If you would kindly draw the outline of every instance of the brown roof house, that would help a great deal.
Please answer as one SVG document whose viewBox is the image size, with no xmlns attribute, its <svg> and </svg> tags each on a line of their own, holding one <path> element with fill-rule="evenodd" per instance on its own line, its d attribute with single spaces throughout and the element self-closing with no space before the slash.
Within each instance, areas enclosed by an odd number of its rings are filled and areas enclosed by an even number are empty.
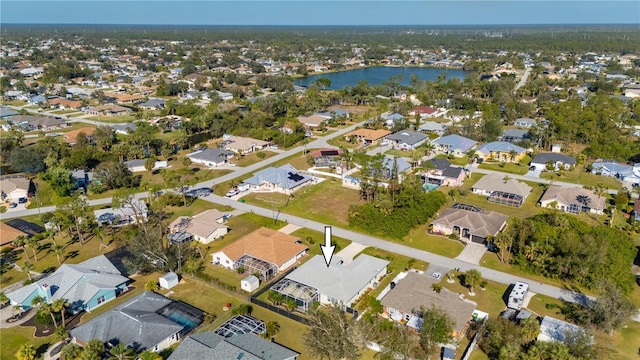
<svg viewBox="0 0 640 360">
<path fill-rule="evenodd" d="M 485 210 L 471 205 L 456 203 L 452 207 L 445 210 L 431 223 L 431 232 L 442 235 L 447 235 L 456 234 L 460 239 L 477 243 L 484 243 L 488 237 L 494 237 L 507 226 L 507 222 L 508 216 L 500 213 Z"/>
<path fill-rule="evenodd" d="M 385 315 L 398 322 L 406 322 L 406 326 L 418 330 L 422 327 L 421 310 L 434 307 L 443 311 L 453 320 L 453 336 L 458 339 L 463 336 L 469 322 L 473 317 L 477 304 L 445 288 L 435 293 L 431 285 L 440 281 L 429 276 L 409 271 L 381 300 Z"/>
<path fill-rule="evenodd" d="M 350 133 L 345 136 L 347 138 L 354 137 L 363 142 L 364 145 L 368 145 L 373 143 L 373 142 L 381 140 L 387 136 L 391 134 L 391 132 L 387 130 L 379 129 L 375 130 L 362 128 L 354 131 Z"/>
<path fill-rule="evenodd" d="M 259 274 L 262 281 L 267 280 L 280 271 L 282 271 L 292 266 L 307 253 L 307 247 L 298 242 L 300 238 L 274 230 L 263 227 L 247 235 L 212 255 L 213 263 L 237 271 L 241 268 L 248 274 Z"/>
<path fill-rule="evenodd" d="M 47 101 L 50 106 L 56 107 L 60 109 L 80 109 L 82 106 L 82 102 L 77 100 L 71 100 L 63 98 L 55 98 Z"/>
<path fill-rule="evenodd" d="M 96 129 L 95 127 L 89 127 L 84 127 L 64 133 L 64 141 L 70 145 L 74 145 L 77 141 L 77 139 L 80 133 L 83 133 L 86 137 L 89 144 L 93 144 L 94 142 L 93 135 Z"/>
<path fill-rule="evenodd" d="M 316 128 L 327 121 L 327 118 L 323 116 L 319 115 L 313 115 L 309 116 L 300 116 L 296 119 L 307 128 Z"/>
<path fill-rule="evenodd" d="M 28 234 L 11 226 L 10 226 L 3 222 L 0 222 L 0 246 L 4 246 L 9 244 L 13 242 L 18 236 L 23 236 L 27 237 Z"/>
<path fill-rule="evenodd" d="M 207 244 L 226 235 L 228 231 L 228 227 L 224 224 L 223 213 L 215 209 L 211 209 L 200 213 L 192 217 L 184 216 L 180 216 L 169 225 L 171 234 L 169 237 L 172 242 L 182 242 L 188 240 L 196 240 L 204 244 Z"/>
<path fill-rule="evenodd" d="M 596 195 L 593 191 L 582 188 L 572 188 L 557 186 L 549 186 L 543 194 L 539 201 L 540 207 L 554 208 L 566 212 L 577 214 L 582 211 L 595 214 L 601 215 L 606 205 L 606 197 Z"/>
<path fill-rule="evenodd" d="M 101 105 L 90 109 L 86 109 L 86 113 L 90 115 L 99 116 L 101 115 L 108 116 L 124 115 L 132 112 L 132 110 L 126 107 L 114 104 L 109 103 L 107 104 Z"/>
</svg>

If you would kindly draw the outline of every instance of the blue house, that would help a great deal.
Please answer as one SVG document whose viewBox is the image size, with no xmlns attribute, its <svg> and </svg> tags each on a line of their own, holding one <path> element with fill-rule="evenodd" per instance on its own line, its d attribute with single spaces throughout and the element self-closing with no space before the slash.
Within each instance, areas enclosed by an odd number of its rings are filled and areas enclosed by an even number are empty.
<svg viewBox="0 0 640 360">
<path fill-rule="evenodd" d="M 116 298 L 118 294 L 127 289 L 128 278 L 123 275 L 103 254 L 78 264 L 64 264 L 51 275 L 23 287 L 6 295 L 13 306 L 19 306 L 24 310 L 30 309 L 32 300 L 40 295 L 49 304 L 60 298 L 66 299 L 70 303 L 69 312 L 77 313 L 83 310 L 90 311 Z"/>
</svg>

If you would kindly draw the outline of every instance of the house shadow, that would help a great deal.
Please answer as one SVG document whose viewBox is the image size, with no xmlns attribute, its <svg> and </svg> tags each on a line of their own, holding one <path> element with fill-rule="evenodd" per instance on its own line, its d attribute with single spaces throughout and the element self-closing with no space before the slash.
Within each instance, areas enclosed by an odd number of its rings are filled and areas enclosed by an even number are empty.
<svg viewBox="0 0 640 360">
<path fill-rule="evenodd" d="M 515 284 L 509 284 L 509 285 L 503 294 L 502 297 L 503 302 L 506 307 L 508 304 L 509 297 L 511 293 L 515 286 Z"/>
<path fill-rule="evenodd" d="M 636 249 L 637 251 L 636 256 L 633 262 L 633 265 L 640 266 L 640 246 L 637 246 Z"/>
</svg>

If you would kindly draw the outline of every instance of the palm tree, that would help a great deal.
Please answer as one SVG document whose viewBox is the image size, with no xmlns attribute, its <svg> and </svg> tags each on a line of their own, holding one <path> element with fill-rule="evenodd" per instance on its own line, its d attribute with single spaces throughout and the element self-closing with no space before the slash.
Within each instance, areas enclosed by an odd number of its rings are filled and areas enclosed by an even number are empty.
<svg viewBox="0 0 640 360">
<path fill-rule="evenodd" d="M 280 324 L 276 321 L 270 321 L 266 323 L 266 328 L 265 337 L 268 338 L 272 338 L 279 332 L 280 328 Z"/>
<path fill-rule="evenodd" d="M 443 287 L 441 284 L 437 283 L 433 283 L 431 287 L 434 292 L 439 293 L 442 291 Z"/>
<path fill-rule="evenodd" d="M 109 357 L 110 360 L 130 360 L 134 359 L 134 353 L 133 349 L 130 348 L 121 343 L 120 343 L 110 349 L 109 352 L 112 356 Z"/>
<path fill-rule="evenodd" d="M 282 304 L 284 300 L 284 296 L 281 294 L 273 290 L 271 290 L 268 295 L 268 300 L 272 302 L 275 306 L 278 306 Z"/>
<path fill-rule="evenodd" d="M 92 339 L 87 342 L 87 343 L 84 351 L 88 351 L 99 355 L 103 354 L 105 352 L 105 348 L 104 344 L 101 340 L 97 339 Z"/>
<path fill-rule="evenodd" d="M 18 351 L 15 355 L 18 360 L 34 360 L 36 357 L 37 352 L 35 347 L 29 343 L 25 343 L 20 347 Z"/>
<path fill-rule="evenodd" d="M 82 352 L 82 348 L 78 345 L 74 343 L 69 343 L 62 348 L 60 355 L 61 355 L 61 359 L 75 359 L 79 358 Z"/>
<path fill-rule="evenodd" d="M 291 312 L 297 308 L 297 303 L 295 299 L 287 297 L 287 298 L 285 301 L 285 306 L 287 309 L 287 310 Z"/>
<path fill-rule="evenodd" d="M 469 287 L 469 295 L 474 296 L 475 294 L 473 290 L 473 288 L 481 282 L 482 278 L 481 272 L 475 269 L 471 269 L 465 273 L 464 280 L 465 284 Z"/>
<path fill-rule="evenodd" d="M 98 238 L 100 244 L 99 251 L 100 251 L 104 248 L 106 248 L 110 245 L 105 244 L 104 241 L 105 235 L 106 237 L 105 231 L 105 227 L 99 226 L 95 226 L 92 230 L 93 235 Z"/>
<path fill-rule="evenodd" d="M 12 244 L 17 248 L 22 248 L 24 252 L 26 260 L 29 260 L 30 258 L 27 251 L 26 247 L 26 243 L 27 237 L 23 235 L 19 235 L 13 240 Z"/>
<path fill-rule="evenodd" d="M 51 305 L 53 311 L 56 312 L 60 312 L 61 316 L 62 326 L 64 327 L 66 322 L 65 320 L 65 316 L 66 310 L 70 305 L 69 301 L 67 299 L 63 298 L 59 298 L 55 300 L 54 300 Z"/>
<path fill-rule="evenodd" d="M 430 156 L 431 152 L 435 150 L 435 145 L 429 141 L 427 141 L 421 146 L 424 148 L 425 154 L 426 156 Z"/>
<path fill-rule="evenodd" d="M 25 273 L 26 272 L 28 277 L 30 281 L 32 280 L 31 271 L 33 271 L 35 268 L 33 264 L 27 261 L 26 260 L 23 264 L 22 269 Z"/>
<path fill-rule="evenodd" d="M 37 253 L 39 249 L 39 245 L 38 241 L 34 236 L 27 238 L 26 242 L 25 242 L 28 247 L 32 248 L 32 249 L 34 256 L 36 262 L 38 262 Z"/>
<path fill-rule="evenodd" d="M 514 162 L 515 162 L 516 157 L 518 154 L 518 152 L 513 149 L 511 150 L 510 150 L 508 154 L 509 156 L 509 161 Z"/>
<path fill-rule="evenodd" d="M 520 321 L 521 330 L 522 334 L 528 342 L 532 341 L 537 338 L 540 331 L 540 325 L 537 319 L 533 317 L 529 317 L 531 318 L 524 319 Z"/>
<path fill-rule="evenodd" d="M 64 325 L 60 325 L 62 326 L 56 328 L 55 333 L 56 336 L 61 342 L 69 337 L 69 333 L 64 327 Z"/>
<path fill-rule="evenodd" d="M 61 261 L 60 256 L 65 254 L 65 247 L 61 245 L 55 244 L 51 246 L 50 250 L 57 258 L 58 264 L 61 265 Z"/>
<path fill-rule="evenodd" d="M 9 299 L 4 292 L 0 292 L 0 305 L 4 305 L 5 303 L 9 301 Z"/>
<path fill-rule="evenodd" d="M 158 281 L 152 280 L 151 280 L 146 283 L 145 284 L 145 290 L 150 291 L 156 291 L 159 289 L 159 285 Z"/>
</svg>

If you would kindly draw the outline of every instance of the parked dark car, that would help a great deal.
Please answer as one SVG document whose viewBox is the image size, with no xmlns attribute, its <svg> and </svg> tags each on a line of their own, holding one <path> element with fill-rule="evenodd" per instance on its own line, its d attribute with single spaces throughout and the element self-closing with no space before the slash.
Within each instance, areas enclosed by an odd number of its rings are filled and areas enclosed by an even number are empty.
<svg viewBox="0 0 640 360">
<path fill-rule="evenodd" d="M 15 208 L 17 207 L 17 203 L 13 202 L 12 201 L 9 205 L 9 208 Z"/>
<path fill-rule="evenodd" d="M 28 199 L 25 197 L 21 197 L 23 198 L 19 198 L 18 201 L 19 204 L 23 204 L 27 202 Z"/>
</svg>

